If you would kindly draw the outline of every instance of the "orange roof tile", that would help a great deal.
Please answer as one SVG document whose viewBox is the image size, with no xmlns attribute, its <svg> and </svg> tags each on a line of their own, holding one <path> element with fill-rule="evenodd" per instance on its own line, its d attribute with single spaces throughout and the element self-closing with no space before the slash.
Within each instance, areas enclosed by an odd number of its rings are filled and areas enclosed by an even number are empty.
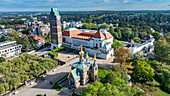
<svg viewBox="0 0 170 96">
<path fill-rule="evenodd" d="M 81 32 L 80 30 L 75 30 L 73 31 L 65 31 L 61 34 L 64 36 L 72 36 L 78 34 L 82 33 Z"/>
<path fill-rule="evenodd" d="M 40 42 L 45 40 L 44 39 L 40 37 L 39 37 L 36 35 L 35 34 L 33 38 L 34 38 L 35 41 L 36 39 L 36 42 Z"/>
<path fill-rule="evenodd" d="M 97 31 L 94 35 L 93 37 L 97 38 L 101 38 L 106 37 L 99 31 Z"/>
<path fill-rule="evenodd" d="M 96 34 L 95 33 L 89 32 L 83 32 L 79 34 L 83 36 L 88 36 L 92 37 Z"/>
<path fill-rule="evenodd" d="M 105 34 L 104 35 L 107 40 L 108 39 L 112 37 L 114 37 L 109 33 Z"/>
<path fill-rule="evenodd" d="M 89 40 L 92 38 L 88 36 L 84 36 L 78 35 L 76 36 L 72 36 L 72 38 L 84 39 Z"/>
</svg>

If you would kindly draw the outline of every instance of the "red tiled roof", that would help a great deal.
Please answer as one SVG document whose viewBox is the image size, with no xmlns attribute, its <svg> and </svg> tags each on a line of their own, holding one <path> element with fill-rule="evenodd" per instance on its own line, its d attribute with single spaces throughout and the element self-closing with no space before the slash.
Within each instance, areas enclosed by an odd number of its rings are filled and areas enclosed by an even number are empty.
<svg viewBox="0 0 170 96">
<path fill-rule="evenodd" d="M 65 31 L 61 34 L 64 36 L 72 36 L 78 34 L 82 33 L 81 32 L 80 30 L 75 30 L 73 31 Z"/>
<path fill-rule="evenodd" d="M 45 40 L 44 39 L 40 37 L 39 37 L 36 35 L 35 34 L 33 38 L 34 38 L 35 41 L 36 39 L 36 42 L 40 42 Z"/>
<path fill-rule="evenodd" d="M 97 31 L 94 35 L 93 37 L 97 38 L 101 38 L 106 37 L 99 31 Z"/>
<path fill-rule="evenodd" d="M 114 37 L 109 33 L 105 34 L 104 35 L 107 40 L 108 39 L 112 37 Z"/>
<path fill-rule="evenodd" d="M 88 36 L 76 35 L 78 36 L 72 36 L 72 38 L 84 39 L 89 40 L 92 38 Z"/>
<path fill-rule="evenodd" d="M 128 42 L 133 43 L 134 43 L 134 41 L 132 39 Z"/>
<path fill-rule="evenodd" d="M 95 33 L 87 32 L 83 32 L 79 34 L 83 36 L 88 36 L 92 37 L 96 34 Z"/>
</svg>

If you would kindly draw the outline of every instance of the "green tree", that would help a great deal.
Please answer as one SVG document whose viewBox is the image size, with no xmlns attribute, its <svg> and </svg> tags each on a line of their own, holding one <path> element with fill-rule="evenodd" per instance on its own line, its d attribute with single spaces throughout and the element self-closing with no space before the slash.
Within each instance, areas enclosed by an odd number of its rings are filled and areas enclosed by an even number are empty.
<svg viewBox="0 0 170 96">
<path fill-rule="evenodd" d="M 155 39 L 157 41 L 162 37 L 159 32 L 155 32 L 153 33 L 152 34 L 152 35 Z"/>
<path fill-rule="evenodd" d="M 109 28 L 109 25 L 108 24 L 104 24 L 100 26 L 100 30 L 101 29 Z"/>
<path fill-rule="evenodd" d="M 81 96 L 97 96 L 102 94 L 102 91 L 104 86 L 101 82 L 95 81 L 95 82 L 91 84 L 87 87 L 81 92 Z"/>
<path fill-rule="evenodd" d="M 121 63 L 119 64 L 121 65 L 130 59 L 131 57 L 130 49 L 124 47 L 120 47 L 122 48 L 119 48 L 114 51 L 115 59 L 114 60 Z"/>
<path fill-rule="evenodd" d="M 98 29 L 97 25 L 90 23 L 89 24 L 87 23 L 83 25 L 82 28 L 82 29 L 86 29 L 97 30 Z"/>
<path fill-rule="evenodd" d="M 141 39 L 137 37 L 136 37 L 132 39 L 134 40 L 134 42 L 140 43 L 141 41 Z"/>
<path fill-rule="evenodd" d="M 165 63 L 170 64 L 170 45 L 167 41 L 163 39 L 162 41 L 161 39 L 159 40 L 155 43 L 155 50 L 154 48 L 155 55 L 157 59 L 163 62 L 167 62 Z"/>
<path fill-rule="evenodd" d="M 147 34 L 146 32 L 139 32 L 139 38 L 143 39 Z"/>
<path fill-rule="evenodd" d="M 167 42 L 170 42 L 170 33 L 169 31 L 166 35 L 166 38 Z"/>
<path fill-rule="evenodd" d="M 133 72 L 133 76 L 142 82 L 153 81 L 153 76 L 155 75 L 154 72 L 154 68 L 153 70 L 149 64 L 148 65 L 146 61 L 138 61 L 135 65 L 135 70 Z"/>
<path fill-rule="evenodd" d="M 31 45 L 29 40 L 27 36 L 24 36 L 22 39 L 22 50 L 23 52 L 27 52 L 31 50 Z"/>
<path fill-rule="evenodd" d="M 3 84 L 4 86 L 5 92 L 9 90 L 9 84 L 5 83 Z"/>
<path fill-rule="evenodd" d="M 162 80 L 162 84 L 163 84 L 165 90 L 167 90 L 167 92 L 170 92 L 170 71 L 166 69 L 163 69 L 162 72 L 162 77 L 161 75 Z"/>
<path fill-rule="evenodd" d="M 0 63 L 5 61 L 5 58 L 1 57 L 0 58 Z"/>
<path fill-rule="evenodd" d="M 129 28 L 123 28 L 125 29 L 121 30 L 122 38 L 122 40 L 124 40 L 128 41 L 129 40 L 132 33 L 132 30 Z"/>
<path fill-rule="evenodd" d="M 5 91 L 4 85 L 2 84 L 0 84 L 0 94 L 4 93 Z"/>
<path fill-rule="evenodd" d="M 3 34 L 1 38 L 0 37 L 0 42 L 3 42 L 7 40 L 5 38 Z"/>
<path fill-rule="evenodd" d="M 27 34 L 28 36 L 29 32 L 28 31 L 30 30 L 28 26 L 26 27 L 24 27 L 22 32 L 23 34 Z"/>
</svg>

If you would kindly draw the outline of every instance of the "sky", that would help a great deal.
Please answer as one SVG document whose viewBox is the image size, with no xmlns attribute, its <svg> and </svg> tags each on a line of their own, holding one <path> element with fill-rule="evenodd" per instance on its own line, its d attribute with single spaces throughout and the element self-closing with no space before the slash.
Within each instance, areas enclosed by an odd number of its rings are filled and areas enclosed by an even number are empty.
<svg viewBox="0 0 170 96">
<path fill-rule="evenodd" d="M 0 0 L 0 12 L 4 12 L 19 11 L 50 11 L 50 8 L 58 8 L 59 11 L 87 11 L 104 10 L 142 10 L 170 10 L 170 0 Z"/>
</svg>

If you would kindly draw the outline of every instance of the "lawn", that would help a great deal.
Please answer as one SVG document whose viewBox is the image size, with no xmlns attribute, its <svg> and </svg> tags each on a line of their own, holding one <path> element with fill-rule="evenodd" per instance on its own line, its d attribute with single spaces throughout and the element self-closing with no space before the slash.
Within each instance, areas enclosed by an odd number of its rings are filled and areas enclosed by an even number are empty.
<svg viewBox="0 0 170 96">
<path fill-rule="evenodd" d="M 127 41 L 118 41 L 118 43 L 121 43 L 119 44 L 124 43 Z"/>
<path fill-rule="evenodd" d="M 58 83 L 65 78 L 67 78 L 68 75 L 65 76 L 58 81 L 57 81 L 53 87 L 53 89 L 57 90 L 55 91 L 60 91 L 62 87 L 59 86 Z"/>
<path fill-rule="evenodd" d="M 99 78 L 103 78 L 106 74 L 110 72 L 109 70 L 99 67 L 98 68 L 98 76 Z"/>
</svg>

